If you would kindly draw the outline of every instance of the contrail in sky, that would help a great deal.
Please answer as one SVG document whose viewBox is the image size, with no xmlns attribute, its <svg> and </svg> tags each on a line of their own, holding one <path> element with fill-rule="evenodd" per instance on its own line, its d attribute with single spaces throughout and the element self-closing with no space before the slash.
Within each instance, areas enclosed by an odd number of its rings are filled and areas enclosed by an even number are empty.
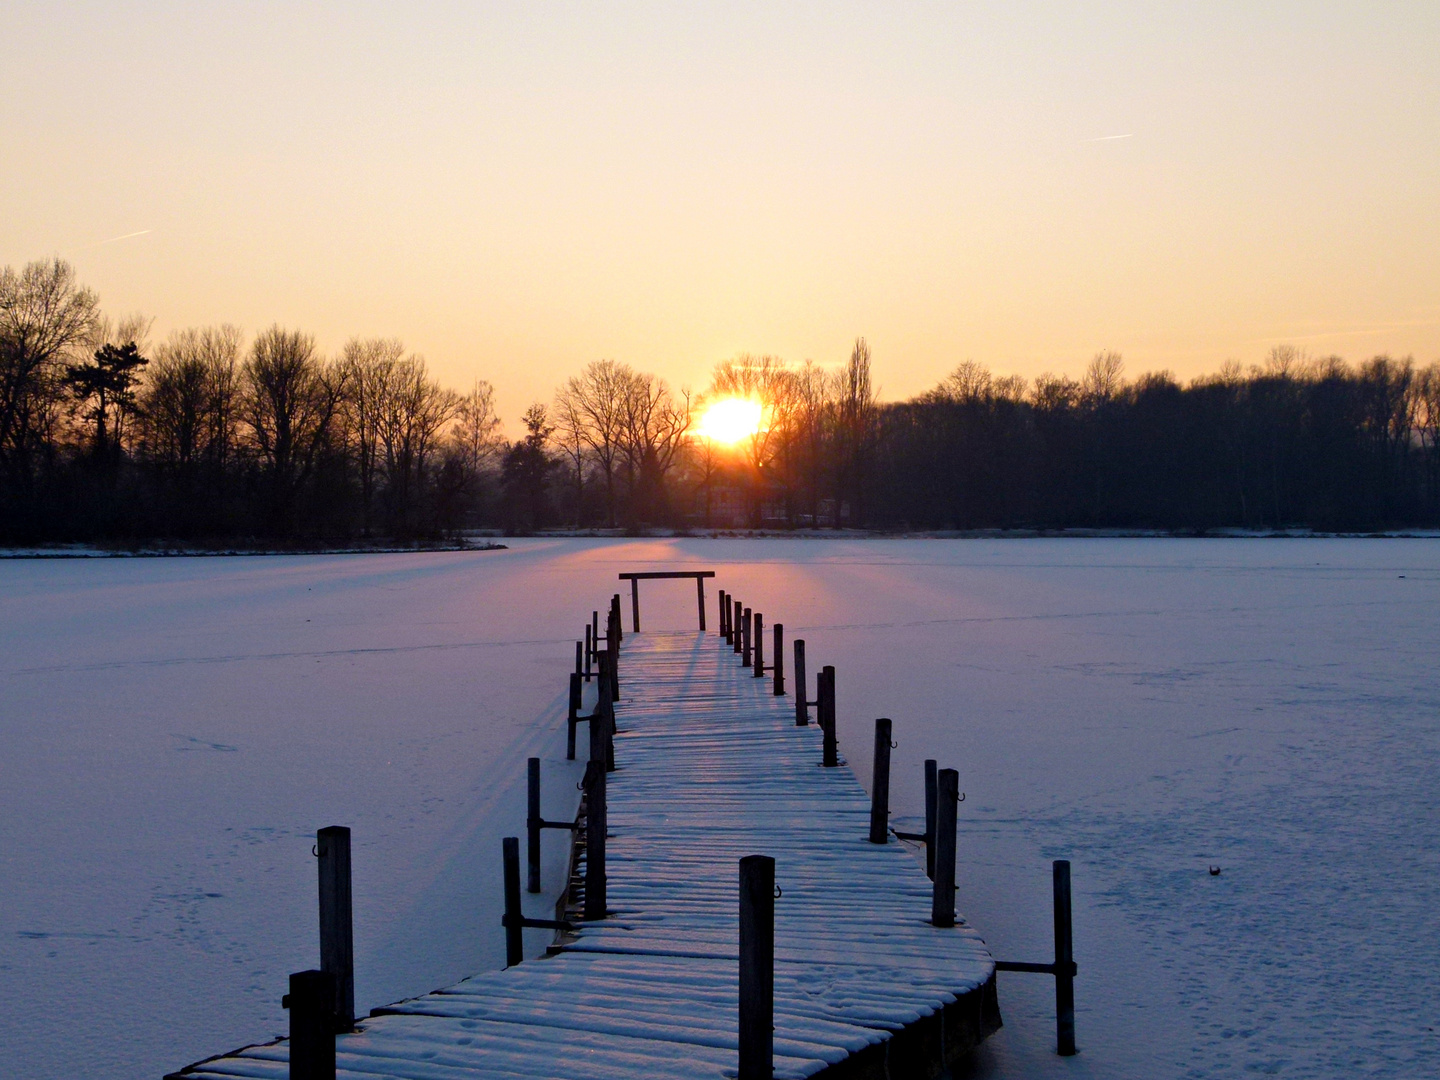
<svg viewBox="0 0 1440 1080">
<path fill-rule="evenodd" d="M 1090 142 L 1111 141 L 1132 138 L 1134 133 L 1125 134 L 1111 135 L 1088 139 L 1083 141 Z"/>
<path fill-rule="evenodd" d="M 153 229 L 145 229 L 110 238 L 91 246 L 101 246 L 122 240 L 151 233 Z"/>
</svg>

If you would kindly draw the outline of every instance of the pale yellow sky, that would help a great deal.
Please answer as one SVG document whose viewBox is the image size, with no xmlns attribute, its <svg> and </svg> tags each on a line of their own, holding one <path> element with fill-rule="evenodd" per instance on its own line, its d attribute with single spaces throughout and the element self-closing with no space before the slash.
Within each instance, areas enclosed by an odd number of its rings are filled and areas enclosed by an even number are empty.
<svg viewBox="0 0 1440 1080">
<path fill-rule="evenodd" d="M 610 356 L 699 388 L 716 361 L 744 350 L 838 363 L 857 334 L 868 337 L 885 398 L 917 394 L 968 357 L 1002 372 L 1079 371 L 1097 349 L 1120 350 L 1131 373 L 1165 366 L 1187 378 L 1233 357 L 1250 364 L 1281 341 L 1358 360 L 1379 352 L 1440 358 L 1440 3 L 504 5 L 500 4 L 8 3 L 0 8 L 0 265 L 58 254 L 72 261 L 111 312 L 154 314 L 158 330 L 229 320 L 253 331 L 274 321 L 311 331 L 331 350 L 352 334 L 401 336 L 452 386 L 489 378 L 508 421 L 590 359 Z"/>
</svg>

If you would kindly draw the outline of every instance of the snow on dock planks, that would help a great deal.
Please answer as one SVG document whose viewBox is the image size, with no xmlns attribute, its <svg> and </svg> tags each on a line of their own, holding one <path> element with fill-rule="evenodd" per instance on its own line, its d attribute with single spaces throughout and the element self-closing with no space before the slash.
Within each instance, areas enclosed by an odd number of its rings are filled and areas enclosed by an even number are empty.
<svg viewBox="0 0 1440 1080">
<path fill-rule="evenodd" d="M 415 1078 L 735 1078 L 738 1052 L 738 859 L 754 853 L 775 858 L 773 1052 L 776 1078 L 935 1077 L 1000 1026 L 993 960 L 981 938 L 959 918 L 952 928 L 931 923 L 932 887 L 921 865 L 899 844 L 870 842 L 871 802 L 848 767 L 822 768 L 822 732 L 796 723 L 795 712 L 712 637 L 691 633 L 645 633 L 625 638 L 623 699 L 616 704 L 615 761 L 608 787 L 607 915 L 587 922 L 572 905 L 573 932 L 561 934 L 547 958 L 468 978 L 451 987 L 381 1009 L 336 1040 L 336 1076 Z M 199 1063 L 178 1074 L 192 1079 L 288 1077 L 289 1045 L 284 1039 Z"/>
</svg>

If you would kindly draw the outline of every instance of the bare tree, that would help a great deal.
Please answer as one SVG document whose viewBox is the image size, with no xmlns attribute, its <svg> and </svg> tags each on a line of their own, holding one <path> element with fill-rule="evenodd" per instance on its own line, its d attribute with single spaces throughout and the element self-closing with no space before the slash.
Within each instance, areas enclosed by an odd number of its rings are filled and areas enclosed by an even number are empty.
<svg viewBox="0 0 1440 1080">
<path fill-rule="evenodd" d="M 296 496 L 311 476 L 320 453 L 329 436 L 346 379 L 343 368 L 327 365 L 315 350 L 313 336 L 272 326 L 258 336 L 243 369 L 244 417 L 270 483 L 270 528 L 287 533 L 292 527 Z"/>
<path fill-rule="evenodd" d="M 678 401 L 671 393 L 664 380 L 652 375 L 630 372 L 623 398 L 621 446 L 630 482 L 631 516 L 637 523 L 666 513 L 666 480 L 684 443 L 684 436 L 691 426 L 690 391 L 682 388 Z"/>
<path fill-rule="evenodd" d="M 579 376 L 571 377 L 556 395 L 557 414 L 573 425 L 600 470 L 605 486 L 608 525 L 616 525 L 616 469 L 621 460 L 627 413 L 626 400 L 633 371 L 627 366 L 611 360 L 592 361 Z"/>
<path fill-rule="evenodd" d="M 1082 400 L 1093 407 L 1108 403 L 1116 399 L 1123 389 L 1123 360 L 1118 352 L 1104 351 L 1095 355 L 1088 365 L 1080 386 Z"/>
<path fill-rule="evenodd" d="M 57 258 L 29 263 L 18 273 L 9 267 L 0 269 L 0 466 L 4 479 L 16 493 L 32 491 L 35 456 L 53 442 L 53 432 L 60 413 L 63 366 L 78 355 L 92 338 L 98 319 L 98 299 L 92 291 L 77 284 L 72 266 Z"/>
<path fill-rule="evenodd" d="M 838 422 L 840 469 L 839 499 L 841 505 L 837 507 L 837 526 L 848 494 L 853 501 L 853 522 L 863 525 L 865 518 L 864 500 L 869 460 L 874 440 L 877 413 L 876 394 L 870 375 L 871 355 L 867 341 L 862 337 L 856 340 L 846 367 L 840 375 Z"/>
<path fill-rule="evenodd" d="M 368 339 L 352 338 L 344 345 L 339 362 L 346 381 L 346 391 L 341 400 L 341 414 L 345 440 L 354 461 L 360 484 L 361 522 L 362 534 L 369 536 L 372 530 L 376 483 L 379 466 L 380 428 L 388 389 L 404 353 L 404 346 L 399 340 L 378 338 Z"/>
<path fill-rule="evenodd" d="M 378 433 L 383 450 L 386 481 L 386 498 L 391 510 L 392 525 L 402 534 L 410 534 L 417 526 L 417 506 L 425 484 L 427 464 L 440 433 L 460 411 L 460 395 L 429 378 L 423 357 L 411 355 L 397 362 L 391 370 L 379 407 Z"/>
</svg>

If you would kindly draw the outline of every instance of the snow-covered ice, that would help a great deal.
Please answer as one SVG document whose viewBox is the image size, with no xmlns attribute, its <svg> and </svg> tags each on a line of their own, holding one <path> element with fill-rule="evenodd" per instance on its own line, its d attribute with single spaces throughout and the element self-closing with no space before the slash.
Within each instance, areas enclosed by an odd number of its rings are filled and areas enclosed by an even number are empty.
<svg viewBox="0 0 1440 1080">
<path fill-rule="evenodd" d="M 1440 1005 L 1431 985 L 1440 954 L 1440 707 L 1432 666 L 1440 619 L 1440 546 L 1429 540 L 1235 540 L 818 541 L 814 540 L 518 541 L 510 551 L 334 557 L 9 562 L 0 564 L 0 1033 L 5 1075 L 147 1077 L 286 1028 L 278 1003 L 286 972 L 315 964 L 313 829 L 334 822 L 355 828 L 357 1003 L 363 1009 L 500 965 L 498 849 L 523 821 L 523 758 L 563 755 L 564 678 L 583 616 L 617 590 L 619 570 L 696 565 L 808 644 L 811 667 L 836 664 L 842 749 L 865 780 L 872 719 L 895 719 L 893 802 L 897 815 L 919 813 L 922 759 L 961 770 L 960 907 L 1001 958 L 1049 958 L 1049 859 L 1074 861 L 1079 1057 L 1054 1058 L 1051 980 L 1002 973 L 999 993 L 1007 1025 L 975 1059 L 976 1076 L 1416 1076 L 1440 1073 Z M 646 626 L 693 626 L 693 587 L 642 585 Z"/>
</svg>

